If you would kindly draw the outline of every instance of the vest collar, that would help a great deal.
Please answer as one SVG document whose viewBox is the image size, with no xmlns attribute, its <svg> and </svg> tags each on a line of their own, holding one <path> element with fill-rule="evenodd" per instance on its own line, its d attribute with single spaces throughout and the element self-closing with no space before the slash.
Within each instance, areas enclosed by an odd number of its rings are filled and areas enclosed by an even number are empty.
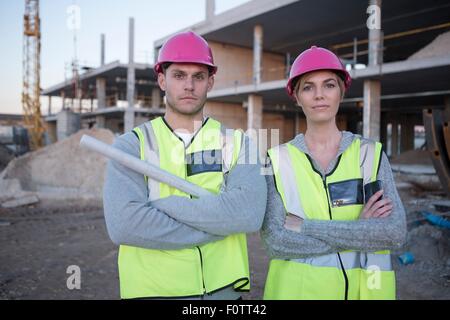
<svg viewBox="0 0 450 320">
<path fill-rule="evenodd" d="M 202 125 L 195 133 L 192 137 L 190 142 L 188 143 L 190 144 L 185 145 L 185 148 L 188 148 L 192 143 L 199 132 L 205 127 L 207 123 L 210 118 L 208 117 L 206 117 L 203 121 Z M 162 121 L 166 127 L 171 133 L 173 135 L 184 144 L 184 142 L 182 138 L 178 136 L 172 128 L 167 122 L 163 116 L 161 116 Z"/>
<path fill-rule="evenodd" d="M 360 138 L 360 136 L 347 131 L 342 131 L 342 137 L 338 151 L 337 155 L 331 162 L 328 169 L 327 167 L 327 172 L 321 173 L 320 166 L 315 163 L 310 152 L 307 147 L 305 139 L 304 134 L 300 133 L 292 140 L 287 142 L 294 146 L 298 149 L 305 154 L 310 162 L 313 169 L 315 171 L 322 176 L 326 176 L 331 175 L 336 168 L 339 163 L 342 154 L 347 150 L 349 146 L 353 143 L 354 139 Z"/>
</svg>

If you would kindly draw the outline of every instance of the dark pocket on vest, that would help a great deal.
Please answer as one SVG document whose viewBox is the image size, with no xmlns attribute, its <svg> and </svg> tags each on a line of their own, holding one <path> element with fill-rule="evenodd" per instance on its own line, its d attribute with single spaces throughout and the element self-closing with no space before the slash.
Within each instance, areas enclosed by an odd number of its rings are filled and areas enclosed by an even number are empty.
<svg viewBox="0 0 450 320">
<path fill-rule="evenodd" d="M 219 150 L 206 150 L 186 155 L 187 176 L 191 176 L 202 173 L 209 172 L 222 172 L 222 150 L 218 149 Z"/>
<path fill-rule="evenodd" d="M 338 207 L 347 205 L 362 204 L 364 200 L 363 189 L 363 179 L 350 179 L 352 180 L 347 180 L 328 184 L 328 188 L 332 207 Z"/>
</svg>

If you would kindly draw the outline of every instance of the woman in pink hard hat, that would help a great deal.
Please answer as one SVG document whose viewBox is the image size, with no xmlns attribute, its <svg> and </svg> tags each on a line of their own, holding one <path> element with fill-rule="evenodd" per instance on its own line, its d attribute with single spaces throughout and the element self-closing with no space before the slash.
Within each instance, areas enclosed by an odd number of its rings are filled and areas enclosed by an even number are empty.
<svg viewBox="0 0 450 320">
<path fill-rule="evenodd" d="M 293 63 L 287 85 L 287 92 L 299 105 L 306 117 L 307 127 L 305 134 L 300 134 L 287 143 L 268 150 L 268 155 L 274 176 L 265 176 L 268 187 L 268 201 L 261 235 L 271 258 L 264 294 L 264 299 L 395 299 L 395 278 L 389 250 L 403 246 L 406 233 L 404 209 L 395 187 L 389 162 L 379 143 L 337 128 L 336 119 L 340 104 L 351 83 L 351 77 L 335 54 L 324 48 L 314 46 L 299 55 Z"/>
</svg>

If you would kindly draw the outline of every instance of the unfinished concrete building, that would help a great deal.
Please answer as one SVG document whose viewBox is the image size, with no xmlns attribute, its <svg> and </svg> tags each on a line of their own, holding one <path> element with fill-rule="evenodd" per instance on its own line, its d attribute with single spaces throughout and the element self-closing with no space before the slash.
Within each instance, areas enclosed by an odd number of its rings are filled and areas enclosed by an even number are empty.
<svg viewBox="0 0 450 320">
<path fill-rule="evenodd" d="M 301 110 L 286 94 L 285 87 L 291 63 L 300 52 L 314 45 L 323 46 L 335 52 L 347 65 L 354 80 L 342 104 L 337 118 L 339 128 L 349 130 L 381 141 L 390 156 L 415 148 L 415 127 L 423 125 L 422 110 L 426 108 L 450 109 L 450 56 L 449 52 L 450 4 L 444 0 L 437 0 L 425 4 L 419 0 L 407 1 L 355 0 L 340 2 L 328 0 L 307 1 L 291 0 L 252 0 L 216 16 L 214 0 L 206 0 L 206 17 L 204 21 L 179 31 L 192 30 L 206 38 L 212 47 L 215 62 L 219 67 L 214 88 L 209 94 L 205 112 L 230 127 L 245 129 L 279 129 L 279 142 L 287 141 L 306 129 L 306 122 Z M 104 65 L 104 48 L 101 54 L 101 66 L 81 74 L 78 81 L 81 94 L 77 90 L 72 79 L 43 90 L 43 95 L 48 96 L 50 111 L 52 97 L 59 97 L 67 107 L 57 114 L 46 116 L 51 142 L 64 137 L 83 127 L 97 127 L 108 128 L 117 133 L 128 131 L 142 122 L 164 113 L 163 96 L 157 85 L 152 65 L 134 62 L 134 21 L 130 18 L 129 59 L 127 65 L 116 61 Z M 155 58 L 161 45 L 171 34 L 154 42 Z"/>
<path fill-rule="evenodd" d="M 280 129 L 280 142 L 286 142 L 305 129 L 305 119 L 301 111 L 284 91 L 290 65 L 300 52 L 314 45 L 323 46 L 333 51 L 350 67 L 353 83 L 342 104 L 338 117 L 338 127 L 360 133 L 367 137 L 382 141 L 389 155 L 395 156 L 401 152 L 414 148 L 415 126 L 422 125 L 422 108 L 450 108 L 450 61 L 449 46 L 450 14 L 450 4 L 446 0 L 429 2 L 400 0 L 396 1 L 336 1 L 326 0 L 308 1 L 286 0 L 275 1 L 265 0 L 251 1 L 218 15 L 214 14 L 214 0 L 206 0 L 206 20 L 179 31 L 192 30 L 206 38 L 212 47 L 215 62 L 219 67 L 215 80 L 215 87 L 209 95 L 206 112 L 232 128 L 253 128 Z M 155 53 L 162 45 L 169 36 L 155 41 Z"/>
</svg>

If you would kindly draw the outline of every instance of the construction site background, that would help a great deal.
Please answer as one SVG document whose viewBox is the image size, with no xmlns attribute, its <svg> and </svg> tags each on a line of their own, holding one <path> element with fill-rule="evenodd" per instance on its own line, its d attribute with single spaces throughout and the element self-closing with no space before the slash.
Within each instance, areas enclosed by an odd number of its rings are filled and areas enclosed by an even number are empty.
<svg viewBox="0 0 450 320">
<path fill-rule="evenodd" d="M 306 130 L 306 120 L 298 107 L 286 95 L 284 86 L 294 55 L 311 44 L 298 35 L 323 41 L 350 67 L 354 82 L 341 105 L 337 120 L 338 129 L 362 134 L 367 127 L 379 137 L 390 160 L 396 184 L 407 213 L 408 238 L 405 245 L 391 254 L 397 277 L 397 299 L 450 299 L 450 96 L 448 71 L 450 67 L 450 22 L 444 16 L 450 5 L 441 0 L 428 4 L 413 1 L 398 12 L 398 3 L 384 1 L 386 35 L 359 25 L 361 17 L 365 19 L 367 4 L 382 4 L 379 0 L 344 2 L 322 1 L 336 8 L 343 6 L 354 13 L 353 24 L 336 32 L 338 22 L 344 24 L 353 17 L 333 15 L 333 23 L 326 21 L 321 2 L 284 0 L 275 2 L 266 0 L 251 1 L 225 15 L 214 15 L 214 0 L 206 0 L 206 20 L 191 27 L 207 34 L 219 71 L 205 107 L 205 113 L 231 128 L 277 130 L 279 144 Z M 79 147 L 82 134 L 90 135 L 109 144 L 119 135 L 144 122 L 164 114 L 164 97 L 155 80 L 153 65 L 134 61 L 134 18 L 129 18 L 128 46 L 129 62 L 105 62 L 105 34 L 101 34 L 100 66 L 82 66 L 75 55 L 69 65 L 70 76 L 46 89 L 40 87 L 40 38 L 38 0 L 25 0 L 24 30 L 23 85 L 24 115 L 0 114 L 0 299 L 119 299 L 119 285 L 117 262 L 118 249 L 108 237 L 103 214 L 102 191 L 107 159 L 95 153 Z M 244 299 L 261 299 L 269 262 L 258 233 L 248 235 L 252 291 L 244 295 Z M 277 17 L 292 17 L 290 8 L 321 13 L 310 24 L 324 22 L 319 28 L 301 25 L 304 21 L 296 19 L 295 29 Z M 81 289 L 71 289 L 66 285 L 73 266 L 81 268 Z M 372 50 L 368 38 L 375 38 L 380 49 Z M 381 53 L 386 57 L 372 66 L 369 62 Z M 379 115 L 379 119 L 364 120 L 364 114 Z M 154 45 L 155 53 L 165 40 L 160 38 Z M 290 27 L 285 30 L 275 27 L 281 23 Z M 74 31 L 74 49 L 78 42 Z M 35 151 L 38 141 L 43 147 Z M 123 38 L 121 46 L 128 47 Z M 252 16 L 258 10 L 258 19 Z M 38 105 L 42 100 L 47 106 Z"/>
</svg>

